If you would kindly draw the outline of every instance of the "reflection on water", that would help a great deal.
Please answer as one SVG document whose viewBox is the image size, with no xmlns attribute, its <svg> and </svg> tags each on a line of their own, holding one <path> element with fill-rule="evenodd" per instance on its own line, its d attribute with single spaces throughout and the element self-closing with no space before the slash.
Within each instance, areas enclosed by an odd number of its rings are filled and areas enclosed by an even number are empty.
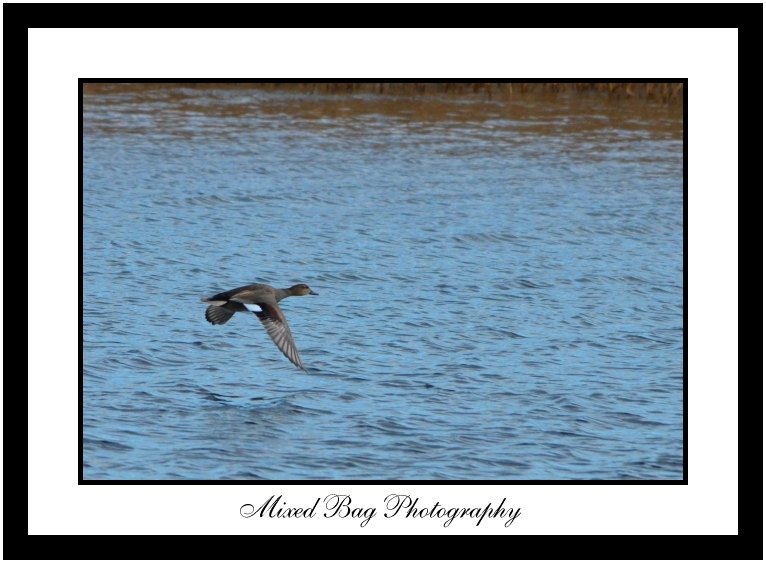
<svg viewBox="0 0 766 563">
<path fill-rule="evenodd" d="M 680 479 L 682 475 L 682 124 L 678 108 L 562 96 L 505 102 L 283 94 L 233 89 L 175 88 L 84 96 L 84 477 L 90 479 Z M 309 374 L 296 370 L 271 343 L 256 318 L 238 314 L 225 326 L 208 325 L 199 296 L 258 281 L 282 287 L 305 281 L 321 295 L 282 303 Z"/>
</svg>

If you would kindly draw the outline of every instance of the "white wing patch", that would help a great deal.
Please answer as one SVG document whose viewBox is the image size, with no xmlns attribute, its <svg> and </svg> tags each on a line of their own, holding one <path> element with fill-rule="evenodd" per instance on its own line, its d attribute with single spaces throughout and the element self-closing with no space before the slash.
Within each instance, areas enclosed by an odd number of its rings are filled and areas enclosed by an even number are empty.
<svg viewBox="0 0 766 563">
<path fill-rule="evenodd" d="M 264 310 L 257 304 L 255 304 L 243 303 L 244 307 L 250 311 L 253 312 L 261 312 Z"/>
</svg>

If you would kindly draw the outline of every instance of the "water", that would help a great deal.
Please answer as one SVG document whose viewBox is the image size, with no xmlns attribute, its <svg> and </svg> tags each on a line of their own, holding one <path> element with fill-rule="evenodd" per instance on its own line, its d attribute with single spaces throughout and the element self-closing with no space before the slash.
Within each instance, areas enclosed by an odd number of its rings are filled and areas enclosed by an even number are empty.
<svg viewBox="0 0 766 563">
<path fill-rule="evenodd" d="M 679 110 L 647 104 L 561 97 L 507 102 L 309 96 L 224 89 L 164 89 L 87 94 L 84 99 L 84 479 L 682 479 L 682 314 L 683 240 L 682 123 Z M 321 295 L 290 298 L 282 303 L 308 374 L 296 369 L 280 354 L 254 316 L 238 314 L 224 327 L 207 324 L 199 297 L 257 281 L 283 287 L 304 281 Z"/>
</svg>

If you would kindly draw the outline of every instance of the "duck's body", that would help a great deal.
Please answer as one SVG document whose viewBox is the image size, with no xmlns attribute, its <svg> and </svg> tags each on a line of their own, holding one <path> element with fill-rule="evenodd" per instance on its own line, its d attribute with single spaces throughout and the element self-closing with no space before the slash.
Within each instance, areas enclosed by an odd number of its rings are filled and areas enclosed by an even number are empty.
<svg viewBox="0 0 766 563">
<path fill-rule="evenodd" d="M 268 334 L 283 354 L 297 367 L 306 370 L 300 358 L 285 317 L 278 305 L 279 301 L 290 296 L 317 295 L 306 284 L 300 284 L 284 289 L 277 289 L 265 284 L 251 284 L 217 294 L 201 300 L 209 304 L 205 312 L 205 319 L 214 324 L 224 324 L 232 317 L 235 312 L 253 312 L 265 327 Z"/>
</svg>

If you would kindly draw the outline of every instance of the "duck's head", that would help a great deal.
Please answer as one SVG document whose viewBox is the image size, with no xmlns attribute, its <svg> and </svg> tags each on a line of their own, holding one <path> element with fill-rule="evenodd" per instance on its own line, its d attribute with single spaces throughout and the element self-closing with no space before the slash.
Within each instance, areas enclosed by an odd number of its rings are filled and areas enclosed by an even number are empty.
<svg viewBox="0 0 766 563">
<path fill-rule="evenodd" d="M 296 296 L 315 295 L 319 295 L 312 290 L 308 285 L 304 284 L 296 284 L 289 288 L 290 295 Z"/>
</svg>

